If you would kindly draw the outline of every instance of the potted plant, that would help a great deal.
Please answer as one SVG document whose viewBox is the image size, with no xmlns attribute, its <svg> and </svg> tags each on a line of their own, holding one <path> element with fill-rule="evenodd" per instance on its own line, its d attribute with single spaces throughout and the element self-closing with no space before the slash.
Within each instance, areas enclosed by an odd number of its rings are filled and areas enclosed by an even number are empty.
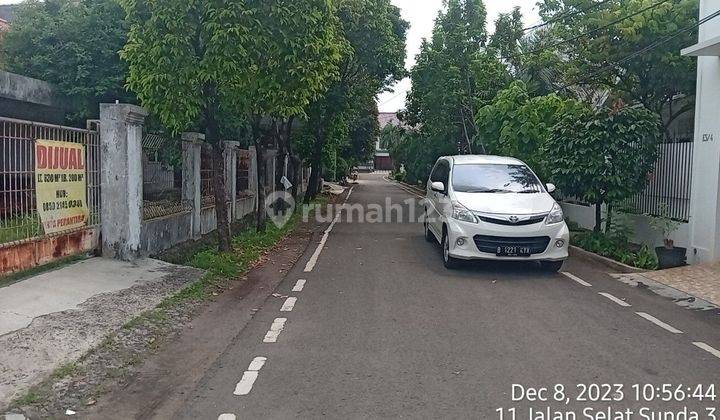
<svg viewBox="0 0 720 420">
<path fill-rule="evenodd" d="M 661 216 L 650 216 L 650 225 L 655 231 L 661 234 L 663 238 L 664 246 L 656 248 L 656 252 L 660 269 L 664 269 L 678 267 L 686 265 L 687 261 L 687 248 L 674 247 L 674 241 L 669 237 L 678 230 L 680 226 L 680 222 L 672 219 L 669 215 L 668 205 L 664 204 L 661 208 Z"/>
</svg>

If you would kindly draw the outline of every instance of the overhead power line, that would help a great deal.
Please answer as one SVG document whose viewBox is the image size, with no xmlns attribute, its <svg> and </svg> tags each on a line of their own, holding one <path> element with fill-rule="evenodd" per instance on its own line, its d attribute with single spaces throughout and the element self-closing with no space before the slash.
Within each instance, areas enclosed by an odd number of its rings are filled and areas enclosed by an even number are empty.
<svg viewBox="0 0 720 420">
<path fill-rule="evenodd" d="M 506 57 L 501 57 L 501 59 L 507 60 L 524 56 L 533 55 L 548 50 L 552 50 L 562 45 L 574 42 L 581 39 L 618 24 L 646 12 L 656 8 L 671 0 L 662 0 L 642 9 L 620 18 L 614 20 L 604 25 L 582 33 L 574 37 L 565 40 L 559 41 L 549 46 L 540 48 L 526 52 L 516 54 Z"/>
<path fill-rule="evenodd" d="M 401 95 L 408 92 L 404 91 L 400 91 L 388 99 L 379 104 L 378 103 L 378 107 L 382 106 L 390 102 L 395 99 Z"/>
<path fill-rule="evenodd" d="M 584 9 L 572 12 L 561 14 L 545 22 L 522 29 L 525 32 L 547 26 L 552 24 L 563 20 L 589 11 L 612 1 L 613 0 L 603 0 L 588 7 Z"/>
<path fill-rule="evenodd" d="M 720 10 L 715 12 L 700 20 L 696 23 L 680 29 L 673 34 L 661 40 L 651 44 L 631 54 L 630 54 L 615 62 L 605 66 L 592 73 L 588 76 L 573 83 L 564 85 L 556 90 L 559 91 L 564 90 L 570 87 L 582 84 L 590 80 L 596 76 L 614 68 L 621 64 L 627 62 L 671 41 L 683 34 L 697 28 L 711 20 L 720 16 Z"/>
</svg>

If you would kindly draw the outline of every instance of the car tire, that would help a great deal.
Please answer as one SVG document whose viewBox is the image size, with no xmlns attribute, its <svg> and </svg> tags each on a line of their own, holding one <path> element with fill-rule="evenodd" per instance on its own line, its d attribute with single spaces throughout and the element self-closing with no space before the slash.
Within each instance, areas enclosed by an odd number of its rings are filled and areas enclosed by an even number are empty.
<svg viewBox="0 0 720 420">
<path fill-rule="evenodd" d="M 541 264 L 541 268 L 543 271 L 555 273 L 560 271 L 563 266 L 564 262 L 565 261 L 543 261 L 539 264 Z"/>
<path fill-rule="evenodd" d="M 449 237 L 446 232 L 443 236 L 442 245 L 443 259 L 444 265 L 446 269 L 454 269 L 458 268 L 460 264 L 460 260 L 456 259 L 449 255 Z"/>
<path fill-rule="evenodd" d="M 431 243 L 436 242 L 436 238 L 432 232 L 429 228 L 429 224 L 426 220 L 424 223 L 425 237 L 426 241 Z"/>
</svg>

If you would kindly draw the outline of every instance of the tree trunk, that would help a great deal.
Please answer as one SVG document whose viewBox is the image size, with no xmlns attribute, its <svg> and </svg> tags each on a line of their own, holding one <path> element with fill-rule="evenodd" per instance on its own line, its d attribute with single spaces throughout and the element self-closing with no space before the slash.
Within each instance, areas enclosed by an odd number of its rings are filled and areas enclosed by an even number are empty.
<svg viewBox="0 0 720 420">
<path fill-rule="evenodd" d="M 307 205 L 316 197 L 321 190 L 322 187 L 320 185 L 321 181 L 322 161 L 322 153 L 325 141 L 324 134 L 320 128 L 316 132 L 315 144 L 311 160 L 311 176 L 309 182 L 308 188 L 305 195 L 304 201 Z"/>
<path fill-rule="evenodd" d="M 215 207 L 219 245 L 220 252 L 231 252 L 230 233 L 230 227 L 228 217 L 228 213 L 225 183 L 225 163 L 223 153 L 224 146 L 221 142 L 219 124 L 217 117 L 218 107 L 217 103 L 210 101 L 205 109 L 204 121 L 206 140 L 212 147 L 212 152 L 213 169 L 212 173 L 214 189 Z M 217 96 L 216 87 L 213 85 L 206 85 L 203 90 L 208 97 L 213 98 Z"/>
<path fill-rule="evenodd" d="M 256 214 L 256 232 L 264 232 L 266 229 L 266 214 L 265 203 L 266 199 L 265 184 L 266 163 L 264 149 L 264 145 L 259 137 L 255 136 L 254 143 L 256 149 L 257 169 L 257 190 L 258 208 Z"/>
<path fill-rule="evenodd" d="M 612 216 L 613 208 L 612 204 L 608 204 L 607 207 L 607 211 L 605 227 L 605 234 L 609 234 L 612 227 Z"/>
<path fill-rule="evenodd" d="M 291 192 L 294 199 L 298 200 L 298 194 L 300 183 L 302 183 L 302 180 L 300 176 L 300 170 L 302 163 L 300 159 L 290 154 L 289 165 L 289 170 L 290 180 L 293 185 Z"/>
<path fill-rule="evenodd" d="M 594 230 L 596 233 L 600 233 L 602 229 L 602 201 L 598 201 L 595 205 L 595 225 Z"/>
<path fill-rule="evenodd" d="M 311 174 L 307 190 L 305 194 L 304 203 L 308 204 L 318 195 L 319 191 L 318 186 L 320 182 L 320 178 L 321 164 L 319 168 L 314 158 L 311 164 Z"/>
</svg>

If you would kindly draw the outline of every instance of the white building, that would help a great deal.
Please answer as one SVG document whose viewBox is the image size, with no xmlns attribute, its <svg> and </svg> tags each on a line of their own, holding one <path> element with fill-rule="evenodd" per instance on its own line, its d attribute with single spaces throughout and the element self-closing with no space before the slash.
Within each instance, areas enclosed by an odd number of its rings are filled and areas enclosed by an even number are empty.
<svg viewBox="0 0 720 420">
<path fill-rule="evenodd" d="M 720 16 L 700 25 L 698 44 L 682 50 L 683 55 L 698 57 L 698 77 L 696 107 L 692 193 L 691 202 L 689 261 L 695 263 L 720 260 Z M 700 0 L 700 19 L 704 18 L 720 10 L 720 0 Z"/>
</svg>

